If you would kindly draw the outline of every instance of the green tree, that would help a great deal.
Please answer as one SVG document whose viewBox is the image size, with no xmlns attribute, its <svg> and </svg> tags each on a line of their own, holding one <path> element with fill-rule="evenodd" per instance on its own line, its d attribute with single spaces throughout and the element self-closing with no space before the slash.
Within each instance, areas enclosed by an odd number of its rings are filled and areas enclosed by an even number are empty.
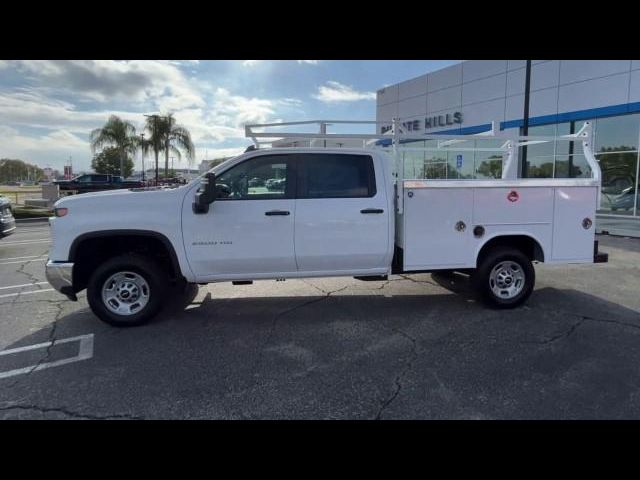
<svg viewBox="0 0 640 480">
<path fill-rule="evenodd" d="M 28 180 L 37 181 L 44 178 L 44 171 L 37 166 L 18 159 L 8 159 L 0 159 L 0 183 L 3 183 Z"/>
<path fill-rule="evenodd" d="M 119 168 L 118 173 L 124 176 L 124 164 L 129 155 L 134 155 L 140 145 L 140 139 L 136 134 L 136 129 L 130 122 L 123 120 L 115 115 L 111 115 L 103 127 L 93 130 L 90 135 L 91 149 L 93 153 L 107 146 L 115 148 L 119 157 Z"/>
<path fill-rule="evenodd" d="M 492 155 L 485 160 L 481 162 L 477 169 L 477 173 L 486 178 L 496 179 L 501 178 L 502 174 L 502 156 L 498 155 Z"/>
<path fill-rule="evenodd" d="M 148 139 L 142 144 L 143 154 L 147 151 L 151 150 L 154 152 L 155 164 L 155 177 L 157 181 L 159 177 L 158 171 L 159 157 L 159 152 L 163 149 L 164 141 L 165 122 L 163 121 L 161 116 L 157 115 L 151 115 L 146 118 L 145 128 L 148 133 Z"/>
<path fill-rule="evenodd" d="M 121 157 L 120 150 L 116 147 L 106 147 L 99 153 L 94 156 L 91 163 L 92 168 L 96 173 L 105 174 L 120 175 L 121 161 Z M 122 176 L 128 177 L 133 173 L 134 163 L 131 157 L 127 155 L 123 163 L 123 172 Z"/>
<path fill-rule="evenodd" d="M 154 151 L 156 170 L 156 178 L 158 178 L 158 159 L 160 150 L 165 152 L 165 178 L 169 173 L 169 153 L 174 154 L 178 159 L 182 158 L 182 154 L 181 150 L 186 153 L 190 166 L 195 154 L 195 147 L 191 139 L 190 132 L 184 127 L 177 124 L 173 114 L 163 115 L 148 115 L 145 128 L 149 133 L 149 139 L 146 149 Z"/>
<path fill-rule="evenodd" d="M 177 124 L 175 119 L 171 113 L 164 118 L 163 132 L 164 138 L 165 164 L 165 176 L 168 176 L 169 164 L 169 152 L 173 153 L 179 160 L 182 157 L 181 150 L 185 152 L 189 161 L 190 166 L 195 155 L 195 147 L 191 139 L 190 132 L 184 127 Z"/>
</svg>

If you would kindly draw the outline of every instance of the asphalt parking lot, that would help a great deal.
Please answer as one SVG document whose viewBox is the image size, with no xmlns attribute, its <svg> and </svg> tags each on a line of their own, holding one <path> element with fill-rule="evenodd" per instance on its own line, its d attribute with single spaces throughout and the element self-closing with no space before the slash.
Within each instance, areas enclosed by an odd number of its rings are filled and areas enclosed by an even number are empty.
<svg viewBox="0 0 640 480">
<path fill-rule="evenodd" d="M 417 275 L 410 277 L 393 276 L 387 282 L 362 282 L 347 278 L 255 282 L 249 286 L 215 284 L 177 294 L 158 319 L 144 327 L 120 329 L 104 325 L 89 310 L 84 291 L 74 303 L 51 289 L 43 275 L 50 239 L 47 223 L 20 224 L 15 234 L 0 240 L 0 418 L 5 419 L 490 419 L 640 419 L 640 240 L 600 236 L 601 249 L 611 254 L 609 264 L 579 266 L 537 266 L 537 288 L 525 307 L 510 311 L 490 310 L 473 301 L 464 276 Z"/>
</svg>

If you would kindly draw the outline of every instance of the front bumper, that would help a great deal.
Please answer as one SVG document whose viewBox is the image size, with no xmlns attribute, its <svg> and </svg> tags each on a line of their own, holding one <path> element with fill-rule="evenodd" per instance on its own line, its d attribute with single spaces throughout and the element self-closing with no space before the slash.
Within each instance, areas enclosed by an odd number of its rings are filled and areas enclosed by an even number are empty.
<svg viewBox="0 0 640 480">
<path fill-rule="evenodd" d="M 15 220 L 13 216 L 4 216 L 0 218 L 0 236 L 8 235 L 14 232 L 16 228 Z"/>
<path fill-rule="evenodd" d="M 73 269 L 74 263 L 66 262 L 55 262 L 48 260 L 46 264 L 45 271 L 47 281 L 51 284 L 54 289 L 67 296 L 71 300 L 76 301 L 77 298 L 73 289 Z"/>
</svg>

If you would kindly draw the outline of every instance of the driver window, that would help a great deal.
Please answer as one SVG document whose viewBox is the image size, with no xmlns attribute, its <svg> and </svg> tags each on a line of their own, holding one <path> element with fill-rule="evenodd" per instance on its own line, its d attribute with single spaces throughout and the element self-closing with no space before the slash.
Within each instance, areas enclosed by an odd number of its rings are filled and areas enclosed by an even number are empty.
<svg viewBox="0 0 640 480">
<path fill-rule="evenodd" d="M 269 155 L 254 158 L 246 161 L 221 174 L 216 180 L 217 199 L 225 200 L 279 199 L 292 198 L 288 163 L 289 155 Z"/>
</svg>

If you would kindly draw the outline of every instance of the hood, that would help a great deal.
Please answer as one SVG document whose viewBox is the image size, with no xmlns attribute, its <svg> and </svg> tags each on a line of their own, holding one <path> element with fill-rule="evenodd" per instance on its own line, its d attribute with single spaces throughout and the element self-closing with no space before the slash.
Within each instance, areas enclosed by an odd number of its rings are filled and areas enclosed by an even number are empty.
<svg viewBox="0 0 640 480">
<path fill-rule="evenodd" d="M 69 195 L 61 198 L 54 204 L 54 207 L 68 207 L 72 205 L 90 205 L 94 208 L 99 209 L 102 205 L 106 206 L 115 203 L 134 206 L 138 201 L 137 199 L 142 196 L 147 199 L 150 196 L 159 195 L 163 196 L 172 194 L 178 190 L 180 190 L 185 186 L 177 188 L 165 188 L 161 187 L 139 188 L 127 188 Z"/>
</svg>

